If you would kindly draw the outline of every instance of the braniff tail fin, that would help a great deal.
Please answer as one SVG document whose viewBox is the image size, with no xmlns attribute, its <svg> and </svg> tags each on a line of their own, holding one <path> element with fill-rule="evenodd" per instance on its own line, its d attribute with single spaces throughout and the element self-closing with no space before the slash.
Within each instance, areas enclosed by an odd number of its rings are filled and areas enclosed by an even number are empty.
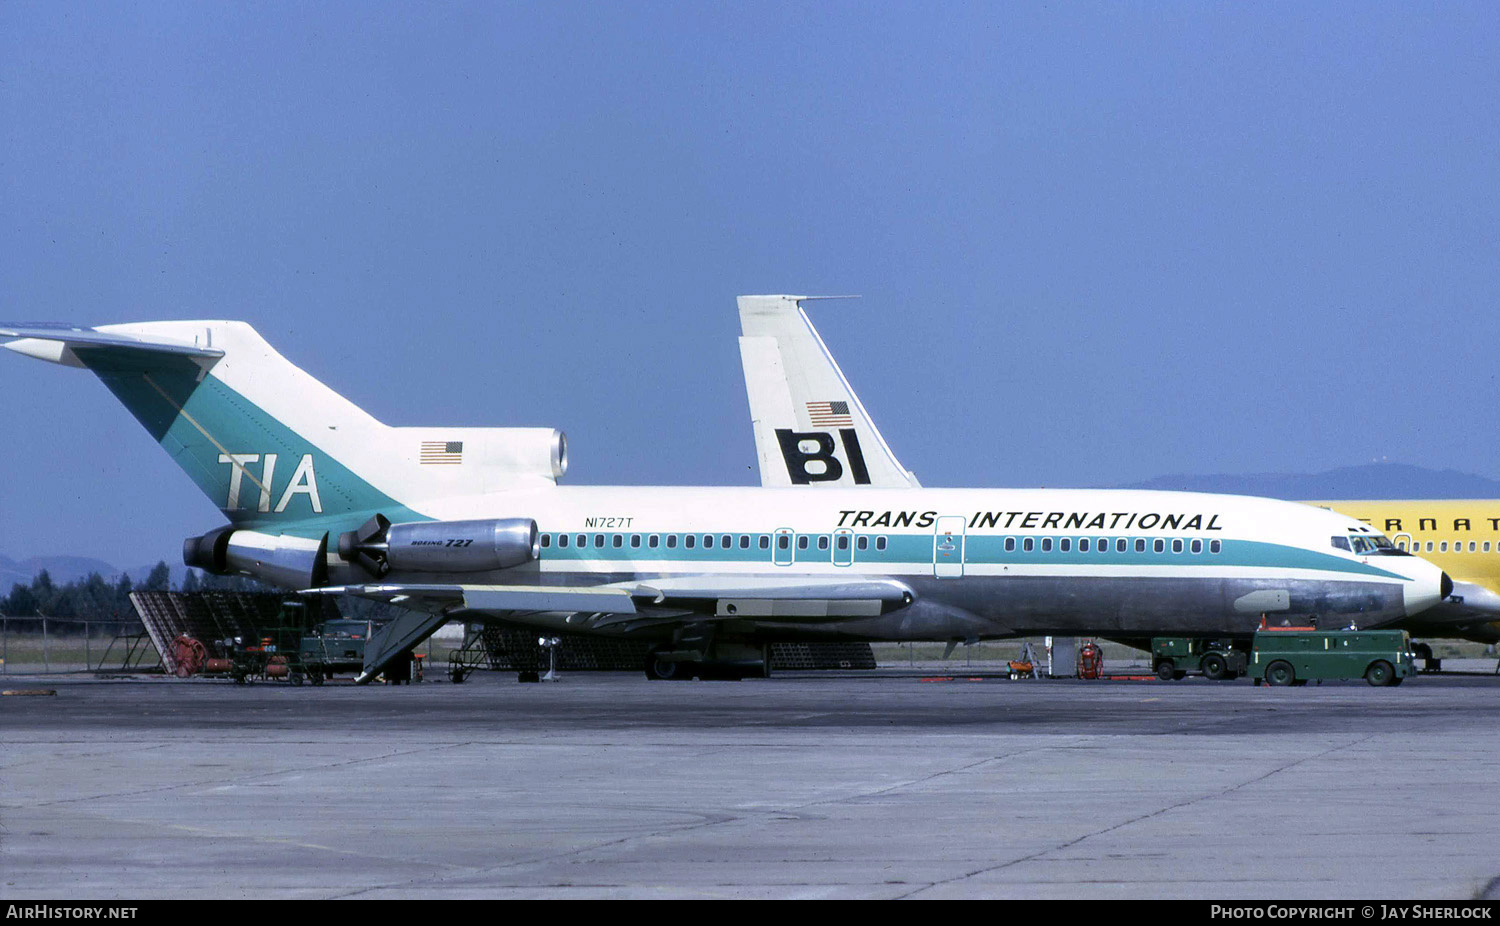
<svg viewBox="0 0 1500 926">
<path fill-rule="evenodd" d="M 803 303 L 814 297 L 770 295 L 738 297 L 742 334 L 739 341 L 762 485 L 918 487 L 917 477 L 900 465 L 805 313 Z"/>
</svg>

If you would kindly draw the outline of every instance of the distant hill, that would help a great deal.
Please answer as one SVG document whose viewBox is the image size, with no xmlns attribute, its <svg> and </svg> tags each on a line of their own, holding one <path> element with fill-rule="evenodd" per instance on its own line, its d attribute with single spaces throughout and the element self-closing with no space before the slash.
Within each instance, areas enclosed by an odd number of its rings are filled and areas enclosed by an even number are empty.
<svg viewBox="0 0 1500 926">
<path fill-rule="evenodd" d="M 39 572 L 46 569 L 55 583 L 62 584 L 86 578 L 90 574 L 96 572 L 112 583 L 117 581 L 121 573 L 128 573 L 134 583 L 143 582 L 155 564 L 120 569 L 112 564 L 94 558 L 64 555 L 36 556 L 17 561 L 0 553 L 0 596 L 7 594 L 14 583 L 29 585 Z M 186 576 L 187 566 L 169 562 L 173 585 L 179 584 Z"/>
<path fill-rule="evenodd" d="M 1500 498 L 1500 481 L 1452 470 L 1433 470 L 1411 465 L 1382 463 L 1340 468 L 1318 474 L 1182 475 L 1165 476 L 1118 487 L 1252 495 L 1293 500 L 1485 498 Z"/>
</svg>

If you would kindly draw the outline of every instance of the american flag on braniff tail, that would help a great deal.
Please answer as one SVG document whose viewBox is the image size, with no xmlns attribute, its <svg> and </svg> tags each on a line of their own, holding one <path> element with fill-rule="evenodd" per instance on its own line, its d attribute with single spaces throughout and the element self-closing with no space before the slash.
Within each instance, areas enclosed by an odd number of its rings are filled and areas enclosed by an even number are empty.
<svg viewBox="0 0 1500 926">
<path fill-rule="evenodd" d="M 821 427 L 853 427 L 848 401 L 825 401 L 823 402 L 807 402 L 806 407 L 812 424 Z"/>
</svg>

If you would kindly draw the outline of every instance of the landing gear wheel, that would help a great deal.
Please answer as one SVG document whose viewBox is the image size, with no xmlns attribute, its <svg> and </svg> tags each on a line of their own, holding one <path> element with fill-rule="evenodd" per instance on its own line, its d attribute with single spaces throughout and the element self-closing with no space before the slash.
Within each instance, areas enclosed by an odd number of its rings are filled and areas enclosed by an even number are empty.
<svg viewBox="0 0 1500 926">
<path fill-rule="evenodd" d="M 1296 680 L 1295 671 L 1291 663 L 1281 660 L 1277 660 L 1269 665 L 1265 672 L 1265 679 L 1268 684 L 1275 686 L 1291 686 Z"/>
<path fill-rule="evenodd" d="M 1226 678 L 1228 671 L 1228 665 L 1223 656 L 1211 652 L 1203 658 L 1201 665 L 1204 675 L 1208 680 L 1218 681 Z"/>
<path fill-rule="evenodd" d="M 645 662 L 645 673 L 647 678 L 651 680 L 677 680 L 690 679 L 692 675 L 693 664 L 661 659 L 655 651 L 647 654 Z"/>
<path fill-rule="evenodd" d="M 1370 665 L 1365 674 L 1365 679 L 1371 686 L 1380 687 L 1392 685 L 1395 680 L 1395 673 L 1391 664 L 1383 660 L 1378 660 Z"/>
<path fill-rule="evenodd" d="M 1172 660 L 1163 660 L 1158 662 L 1155 668 L 1155 673 L 1158 678 L 1163 681 L 1172 681 L 1175 677 L 1175 668 Z"/>
</svg>

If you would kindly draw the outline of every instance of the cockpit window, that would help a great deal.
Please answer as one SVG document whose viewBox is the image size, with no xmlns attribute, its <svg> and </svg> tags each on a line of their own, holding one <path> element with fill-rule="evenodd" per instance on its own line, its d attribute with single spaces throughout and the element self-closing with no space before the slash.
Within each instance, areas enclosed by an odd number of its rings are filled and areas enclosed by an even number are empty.
<svg viewBox="0 0 1500 926">
<path fill-rule="evenodd" d="M 1353 552 L 1358 555 L 1409 555 L 1395 546 L 1386 536 L 1378 534 L 1370 534 L 1364 535 L 1356 534 L 1349 537 Z"/>
<path fill-rule="evenodd" d="M 1331 543 L 1334 548 L 1340 549 L 1346 551 L 1350 551 L 1351 549 L 1349 542 L 1345 537 L 1336 535 L 1331 538 Z"/>
</svg>

